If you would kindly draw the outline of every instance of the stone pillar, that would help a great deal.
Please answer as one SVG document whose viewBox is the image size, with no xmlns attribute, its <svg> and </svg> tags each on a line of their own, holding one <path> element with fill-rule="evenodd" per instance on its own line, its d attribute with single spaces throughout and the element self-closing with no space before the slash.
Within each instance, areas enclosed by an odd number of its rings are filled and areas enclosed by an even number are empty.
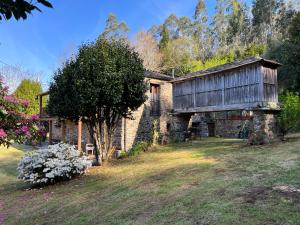
<svg viewBox="0 0 300 225">
<path fill-rule="evenodd" d="M 263 134 L 267 137 L 268 141 L 278 138 L 278 128 L 276 122 L 276 112 L 270 111 L 256 110 L 258 111 L 253 111 L 253 120 L 252 133 L 257 134 Z"/>
<path fill-rule="evenodd" d="M 190 114 L 182 114 L 180 115 L 174 115 L 172 118 L 172 119 L 170 130 L 171 134 L 172 132 L 171 138 L 173 138 L 177 141 L 184 141 L 185 139 L 185 135 L 188 130 L 190 120 L 192 115 Z"/>
</svg>

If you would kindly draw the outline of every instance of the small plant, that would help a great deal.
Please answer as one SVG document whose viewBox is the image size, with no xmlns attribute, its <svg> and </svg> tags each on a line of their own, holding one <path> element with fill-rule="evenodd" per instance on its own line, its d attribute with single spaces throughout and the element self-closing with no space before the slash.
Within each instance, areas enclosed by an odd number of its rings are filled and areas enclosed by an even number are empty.
<svg viewBox="0 0 300 225">
<path fill-rule="evenodd" d="M 90 160 L 88 160 L 87 156 L 80 156 L 80 152 L 74 146 L 67 144 L 60 143 L 60 144 L 51 145 L 47 148 L 41 149 L 35 151 L 29 152 L 23 157 L 19 163 L 18 168 L 19 173 L 18 178 L 23 180 L 24 182 L 36 185 L 42 185 L 54 183 L 65 180 L 68 180 L 76 176 L 83 174 L 92 164 Z"/>
<path fill-rule="evenodd" d="M 144 141 L 140 141 L 142 142 L 139 142 L 133 147 L 128 151 L 127 155 L 130 156 L 135 156 L 139 154 L 140 152 L 144 151 L 144 152 L 148 150 L 149 146 L 150 146 L 148 142 Z"/>
<path fill-rule="evenodd" d="M 118 158 L 121 159 L 126 157 L 127 156 L 127 152 L 125 150 L 121 150 Z"/>
<path fill-rule="evenodd" d="M 159 142 L 160 134 L 158 131 L 158 121 L 156 120 L 155 119 L 152 123 L 152 138 L 151 142 L 152 140 L 152 145 L 158 145 Z"/>
</svg>

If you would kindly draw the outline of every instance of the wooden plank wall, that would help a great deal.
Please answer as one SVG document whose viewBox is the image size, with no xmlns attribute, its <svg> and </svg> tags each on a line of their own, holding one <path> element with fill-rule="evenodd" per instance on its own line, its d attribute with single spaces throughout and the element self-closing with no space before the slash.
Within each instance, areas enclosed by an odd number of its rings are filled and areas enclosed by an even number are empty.
<svg viewBox="0 0 300 225">
<path fill-rule="evenodd" d="M 276 85 L 277 79 L 276 70 L 265 68 L 257 64 L 255 65 L 250 65 L 227 72 L 195 78 L 191 80 L 186 80 L 180 83 L 174 83 L 174 92 L 173 94 L 174 98 L 173 102 L 175 110 L 199 109 L 203 108 L 219 106 L 228 109 L 232 104 L 232 110 L 237 105 L 253 106 L 255 102 L 259 103 L 263 101 L 276 101 L 277 95 Z M 262 78 L 262 71 L 264 75 Z"/>
<path fill-rule="evenodd" d="M 277 71 L 278 70 L 274 69 L 263 67 L 262 70 L 263 76 L 264 94 L 264 102 L 278 102 L 278 90 L 277 75 Z"/>
</svg>

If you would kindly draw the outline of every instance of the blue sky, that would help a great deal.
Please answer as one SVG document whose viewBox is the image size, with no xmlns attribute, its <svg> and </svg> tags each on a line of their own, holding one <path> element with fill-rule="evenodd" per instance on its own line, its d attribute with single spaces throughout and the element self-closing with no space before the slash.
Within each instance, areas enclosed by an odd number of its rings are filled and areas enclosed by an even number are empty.
<svg viewBox="0 0 300 225">
<path fill-rule="evenodd" d="M 26 69 L 36 72 L 41 72 L 44 86 L 48 84 L 61 59 L 83 42 L 94 39 L 100 34 L 104 27 L 107 16 L 111 13 L 115 13 L 120 21 L 125 21 L 130 29 L 130 37 L 132 38 L 136 32 L 147 29 L 153 25 L 162 23 L 165 18 L 171 13 L 175 13 L 180 16 L 185 15 L 192 17 L 197 0 L 95 0 L 50 0 L 54 7 L 53 9 L 43 8 L 43 13 L 35 12 L 25 21 L 17 21 L 13 20 L 0 22 L 0 60 L 10 65 L 19 65 Z M 210 15 L 214 14 L 215 0 L 206 0 L 207 7 Z"/>
</svg>

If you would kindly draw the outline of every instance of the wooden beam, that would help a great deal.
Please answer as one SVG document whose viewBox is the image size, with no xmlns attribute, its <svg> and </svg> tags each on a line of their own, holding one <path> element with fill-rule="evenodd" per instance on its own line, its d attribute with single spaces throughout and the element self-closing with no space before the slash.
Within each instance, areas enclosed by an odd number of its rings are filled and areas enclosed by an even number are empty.
<svg viewBox="0 0 300 225">
<path fill-rule="evenodd" d="M 49 145 L 52 145 L 52 141 L 53 133 L 52 135 L 53 130 L 52 132 L 52 126 L 53 122 L 51 119 L 49 122 Z"/>
<path fill-rule="evenodd" d="M 61 132 L 61 141 L 64 142 L 66 141 L 66 125 L 64 120 L 62 121 Z"/>
<path fill-rule="evenodd" d="M 271 102 L 255 102 L 251 103 L 239 104 L 235 104 L 225 105 L 200 107 L 192 108 L 178 109 L 174 109 L 174 113 L 172 114 L 188 113 L 192 113 L 211 112 L 225 111 L 238 110 L 279 110 L 278 104 Z"/>
<path fill-rule="evenodd" d="M 42 94 L 40 97 L 39 95 L 39 99 L 40 113 L 40 118 L 42 115 L 42 108 L 43 110 L 42 101 L 42 97 L 43 99 Z"/>
<path fill-rule="evenodd" d="M 82 123 L 81 119 L 79 119 L 78 124 L 78 130 L 77 134 L 78 132 L 77 138 L 78 136 L 77 144 L 79 152 L 80 151 L 82 151 Z"/>
</svg>

